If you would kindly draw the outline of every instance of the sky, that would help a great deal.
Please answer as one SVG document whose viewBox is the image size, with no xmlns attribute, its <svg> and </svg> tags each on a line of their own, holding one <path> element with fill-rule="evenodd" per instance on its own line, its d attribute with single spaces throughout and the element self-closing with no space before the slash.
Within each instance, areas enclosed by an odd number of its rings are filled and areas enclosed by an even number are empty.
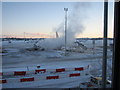
<svg viewBox="0 0 120 90">
<path fill-rule="evenodd" d="M 2 35 L 5 37 L 15 37 L 38 38 L 42 38 L 40 37 L 46 38 L 55 37 L 55 30 L 57 27 L 58 29 L 62 22 L 63 24 L 65 20 L 65 18 L 64 20 L 65 14 L 64 9 L 66 6 L 69 10 L 68 11 L 68 23 L 69 21 L 69 17 L 73 12 L 76 2 L 2 2 Z M 81 38 L 85 37 L 94 38 L 103 37 L 103 3 L 101 2 L 84 2 L 88 4 L 80 10 L 83 12 L 77 12 L 80 13 L 80 18 L 81 19 L 80 24 L 82 21 L 82 25 L 84 26 L 84 29 L 81 31 L 83 32 L 78 33 L 76 37 Z M 109 4 L 109 13 L 108 18 L 109 22 L 108 27 L 109 25 L 108 32 L 108 37 L 113 37 L 113 4 L 111 1 Z M 76 17 L 75 15 L 73 18 Z M 81 2 L 79 3 L 84 3 L 82 2 Z M 64 28 L 64 23 L 63 26 Z M 70 28 L 69 24 L 68 25 Z M 83 16 L 81 16 L 82 14 Z M 81 17 L 83 17 L 82 19 Z M 67 31 L 69 31 L 68 29 Z M 59 32 L 58 33 L 59 35 Z"/>
</svg>

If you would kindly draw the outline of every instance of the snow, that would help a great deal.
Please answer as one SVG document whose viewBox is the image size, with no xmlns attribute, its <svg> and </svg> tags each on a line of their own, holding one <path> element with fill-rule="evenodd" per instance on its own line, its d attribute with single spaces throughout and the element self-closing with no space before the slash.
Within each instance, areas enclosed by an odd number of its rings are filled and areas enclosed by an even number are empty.
<svg viewBox="0 0 120 90">
<path fill-rule="evenodd" d="M 72 51 L 67 52 L 67 56 L 64 55 L 64 50 L 51 50 L 39 51 L 41 50 L 35 51 L 30 51 L 26 50 L 29 49 L 33 48 L 35 41 L 26 42 L 22 40 L 14 40 L 10 42 L 12 43 L 8 43 L 8 41 L 3 41 L 2 44 L 3 51 L 6 50 L 7 52 L 1 54 L 2 56 L 2 63 L 3 63 L 1 71 L 5 72 L 20 71 L 34 70 L 35 70 L 38 64 L 42 67 L 39 68 L 44 69 L 49 69 L 66 68 L 85 67 L 88 65 L 90 65 L 89 71 L 90 69 L 90 74 L 96 76 L 101 75 L 101 67 L 102 57 L 103 47 L 102 49 L 103 44 L 102 40 L 96 40 L 95 43 L 95 47 L 93 50 L 93 41 L 91 40 L 82 40 L 81 43 L 85 45 L 87 48 L 88 49 L 83 51 L 85 52 L 70 52 Z M 76 77 L 76 78 L 55 80 L 41 81 L 28 82 L 15 84 L 11 83 L 12 84 L 3 84 L 3 87 L 11 87 L 13 86 L 17 88 L 28 87 L 36 87 L 45 88 L 49 87 L 66 88 L 74 87 L 78 86 L 82 79 Z M 109 73 L 106 75 L 108 75 L 110 79 L 111 72 L 112 62 L 112 53 L 110 49 L 108 48 L 108 68 L 107 66 Z M 112 40 L 108 40 L 108 45 L 110 44 L 114 42 Z M 84 78 L 84 80 L 84 81 L 89 79 L 85 79 L 86 77 L 81 77 Z M 49 83 L 52 82 L 52 84 Z M 55 83 L 56 82 L 58 83 Z M 41 83 L 43 84 L 40 84 Z"/>
<path fill-rule="evenodd" d="M 66 78 L 59 79 L 49 80 L 44 80 L 40 81 L 42 80 L 38 81 L 27 82 L 19 83 L 15 83 L 3 84 L 3 87 L 10 88 L 20 88 L 18 87 L 25 88 L 29 88 L 27 87 L 32 88 L 63 88 L 74 87 L 79 86 L 80 82 L 81 84 L 82 82 L 83 77 L 81 75 L 80 77 L 76 77 Z M 86 82 L 87 81 L 89 80 L 89 76 L 88 76 L 84 78 Z"/>
</svg>

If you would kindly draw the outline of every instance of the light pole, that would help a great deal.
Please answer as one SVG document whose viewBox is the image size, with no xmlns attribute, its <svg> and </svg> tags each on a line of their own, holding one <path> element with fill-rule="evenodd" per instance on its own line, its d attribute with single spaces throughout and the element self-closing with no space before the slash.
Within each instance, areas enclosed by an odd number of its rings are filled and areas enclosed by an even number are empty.
<svg viewBox="0 0 120 90">
<path fill-rule="evenodd" d="M 65 55 L 66 57 L 66 52 L 67 40 L 67 14 L 68 8 L 64 8 L 65 14 Z"/>
</svg>

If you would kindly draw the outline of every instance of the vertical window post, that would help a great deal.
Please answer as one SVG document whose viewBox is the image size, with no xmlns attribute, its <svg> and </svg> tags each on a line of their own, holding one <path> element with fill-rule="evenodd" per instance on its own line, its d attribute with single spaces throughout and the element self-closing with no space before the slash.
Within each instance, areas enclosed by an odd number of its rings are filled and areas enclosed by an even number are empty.
<svg viewBox="0 0 120 90">
<path fill-rule="evenodd" d="M 103 44 L 103 57 L 102 70 L 102 88 L 106 88 L 106 78 L 107 64 L 107 35 L 108 21 L 108 0 L 105 0 L 104 3 L 104 31 Z"/>
<path fill-rule="evenodd" d="M 120 24 L 119 26 L 120 22 L 120 1 L 119 0 L 115 0 L 116 2 L 114 4 L 114 41 L 113 56 L 112 71 L 112 88 L 116 90 L 120 90 Z"/>
</svg>

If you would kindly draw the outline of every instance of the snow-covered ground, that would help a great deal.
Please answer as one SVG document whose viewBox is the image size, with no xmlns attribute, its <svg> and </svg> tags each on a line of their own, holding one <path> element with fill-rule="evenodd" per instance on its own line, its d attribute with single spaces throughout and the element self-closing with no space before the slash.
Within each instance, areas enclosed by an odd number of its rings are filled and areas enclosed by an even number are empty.
<svg viewBox="0 0 120 90">
<path fill-rule="evenodd" d="M 3 41 L 2 44 L 2 48 L 4 53 L 0 54 L 2 55 L 2 70 L 3 72 L 18 71 L 27 71 L 28 69 L 31 70 L 35 70 L 37 65 L 39 64 L 42 67 L 40 68 L 52 69 L 59 68 L 63 68 L 82 67 L 86 67 L 84 66 L 90 65 L 89 71 L 90 70 L 89 74 L 96 76 L 101 75 L 102 59 L 103 44 L 102 40 L 96 40 L 94 50 L 93 47 L 93 41 L 91 40 L 82 40 L 80 41 L 83 45 L 87 47 L 87 48 L 85 51 L 83 48 L 82 52 L 76 51 L 67 51 L 67 55 L 65 57 L 64 53 L 65 54 L 63 49 L 59 50 L 51 50 L 53 49 L 47 50 L 42 50 L 44 51 L 38 50 L 31 50 L 31 47 L 32 49 L 34 45 L 34 41 L 27 42 L 23 40 L 18 40 L 20 41 L 13 40 L 15 41 L 11 41 L 11 43 L 8 43 L 8 41 Z M 24 87 L 44 88 L 46 87 L 50 88 L 54 87 L 59 88 L 69 88 L 78 86 L 82 79 L 82 81 L 86 81 L 85 77 L 83 75 L 81 80 L 80 78 L 82 77 L 71 78 L 56 80 L 41 81 L 31 82 L 27 82 L 20 84 L 20 83 L 12 85 L 8 84 L 9 85 L 5 84 L 3 86 L 4 88 L 8 87 L 8 88 L 12 86 L 15 87 L 19 88 Z M 112 56 L 112 52 L 109 46 L 112 42 L 112 40 L 108 40 L 108 72 L 109 70 L 108 76 L 110 76 L 111 72 Z M 38 84 L 41 83 L 43 84 Z"/>
<path fill-rule="evenodd" d="M 85 77 L 81 76 L 83 77 L 79 77 L 65 78 L 60 79 L 56 80 L 58 79 L 54 80 L 44 80 L 40 81 L 42 80 L 38 81 L 30 82 L 26 82 L 15 84 L 17 83 L 4 84 L 3 87 L 10 88 L 21 88 L 19 87 L 24 88 L 69 88 L 78 87 L 80 83 L 81 83 L 83 78 L 84 78 L 85 81 L 89 81 L 89 76 Z"/>
</svg>

